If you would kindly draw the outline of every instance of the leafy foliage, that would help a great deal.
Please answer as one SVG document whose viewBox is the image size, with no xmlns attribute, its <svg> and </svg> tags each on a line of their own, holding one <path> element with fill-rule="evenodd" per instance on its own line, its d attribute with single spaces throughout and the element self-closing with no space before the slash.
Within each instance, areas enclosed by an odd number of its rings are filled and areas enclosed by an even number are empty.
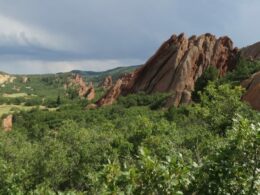
<svg viewBox="0 0 260 195">
<path fill-rule="evenodd" d="M 233 127 L 228 132 L 226 144 L 219 149 L 215 151 L 213 155 L 208 157 L 208 158 L 201 168 L 201 170 L 198 174 L 198 179 L 196 180 L 199 186 L 199 193 L 204 194 L 258 194 L 260 191 L 260 174 L 259 170 L 260 164 L 260 123 L 253 124 L 248 120 L 238 115 L 233 119 Z"/>
<path fill-rule="evenodd" d="M 197 80 L 195 84 L 194 93 L 193 91 L 192 97 L 194 101 L 199 101 L 199 92 L 202 92 L 206 86 L 207 86 L 210 81 L 214 81 L 218 79 L 219 75 L 219 72 L 217 68 L 213 66 L 209 66 L 204 72 Z"/>
<path fill-rule="evenodd" d="M 239 62 L 237 66 L 232 72 L 228 72 L 226 76 L 222 79 L 221 80 L 222 83 L 229 81 L 236 83 L 234 84 L 238 84 L 242 81 L 246 79 L 252 75 L 254 73 L 258 71 L 260 71 L 260 62 L 258 61 L 252 61 L 241 58 L 240 58 Z"/>
<path fill-rule="evenodd" d="M 163 103 L 169 94 L 137 94 L 121 97 L 115 105 L 104 107 L 94 110 L 86 110 L 86 100 L 66 97 L 58 79 L 44 79 L 40 82 L 34 77 L 30 78 L 33 86 L 46 84 L 41 90 L 37 91 L 37 96 L 19 97 L 19 100 L 1 98 L 0 101 L 14 103 L 16 100 L 20 107 L 26 101 L 31 105 L 45 105 L 45 109 L 34 107 L 27 111 L 14 112 L 14 126 L 12 131 L 8 132 L 0 131 L 0 194 L 260 194 L 260 158 L 260 116 L 258 112 L 251 109 L 240 100 L 243 90 L 232 82 L 224 83 L 216 79 L 214 70 L 208 70 L 207 74 L 202 77 L 197 89 L 198 101 L 190 105 L 168 109 L 162 108 Z M 53 85 L 59 88 L 55 93 L 51 94 L 54 90 Z M 47 107 L 56 107 L 51 112 Z"/>
</svg>

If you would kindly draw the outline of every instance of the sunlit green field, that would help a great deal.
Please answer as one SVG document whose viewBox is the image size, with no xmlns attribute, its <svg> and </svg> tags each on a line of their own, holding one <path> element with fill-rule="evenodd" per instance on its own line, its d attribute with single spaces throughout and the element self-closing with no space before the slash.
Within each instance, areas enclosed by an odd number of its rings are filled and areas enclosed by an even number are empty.
<svg viewBox="0 0 260 195">
<path fill-rule="evenodd" d="M 12 98 L 25 97 L 29 95 L 25 93 L 15 93 L 9 94 L 5 93 L 7 94 L 3 94 L 3 97 Z"/>
<path fill-rule="evenodd" d="M 29 110 L 33 108 L 34 107 L 19 105 L 0 105 L 0 117 L 4 114 L 10 113 L 16 110 Z"/>
<path fill-rule="evenodd" d="M 15 111 L 16 111 L 20 110 L 19 111 L 23 110 L 24 111 L 28 111 L 34 108 L 36 108 L 36 106 L 32 106 L 16 105 L 0 105 L 0 117 L 4 115 L 5 114 L 11 113 Z M 51 111 L 55 111 L 58 109 L 56 108 L 50 108 L 47 110 Z M 45 106 L 42 106 L 38 107 L 42 110 L 47 108 Z"/>
</svg>

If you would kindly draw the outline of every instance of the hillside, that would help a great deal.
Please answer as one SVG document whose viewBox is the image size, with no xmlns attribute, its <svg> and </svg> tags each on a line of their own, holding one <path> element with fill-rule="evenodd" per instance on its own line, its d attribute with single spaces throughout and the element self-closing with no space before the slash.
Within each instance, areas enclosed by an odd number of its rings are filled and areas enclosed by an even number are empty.
<svg viewBox="0 0 260 195">
<path fill-rule="evenodd" d="M 82 83 L 84 82 L 89 83 L 93 82 L 93 84 L 96 88 L 95 92 L 95 99 L 92 101 L 95 101 L 102 96 L 105 91 L 104 89 L 98 87 L 105 77 L 110 76 L 115 80 L 127 73 L 128 73 L 140 66 L 131 66 L 129 67 L 120 67 L 113 69 L 101 72 L 82 71 L 76 70 L 69 72 L 53 74 L 24 75 L 10 75 L 6 73 L 2 72 L 0 75 L 0 83 L 2 86 L 0 89 L 0 103 L 2 104 L 10 104 L 7 109 L 3 109 L 9 111 L 13 108 L 17 108 L 19 104 L 28 105 L 30 110 L 32 106 L 38 106 L 55 107 L 57 98 L 61 97 L 65 103 L 72 104 L 76 92 L 72 89 L 65 89 L 65 85 L 70 85 L 70 84 L 77 74 L 82 76 Z M 72 99 L 66 97 L 65 94 L 74 96 Z M 27 109 L 26 106 L 21 106 L 22 109 Z M 2 115 L 9 112 L 3 112 Z M 85 88 L 88 86 L 86 84 Z M 6 105 L 2 108 L 6 107 Z"/>
<path fill-rule="evenodd" d="M 116 80 L 120 77 L 127 73 L 133 72 L 136 69 L 142 65 L 134 65 L 136 66 L 119 67 L 105 71 L 97 72 L 91 71 L 73 70 L 69 73 L 79 74 L 83 76 L 89 80 L 95 82 L 101 82 L 104 78 L 108 76 L 112 76 L 113 81 L 114 80 Z"/>
</svg>

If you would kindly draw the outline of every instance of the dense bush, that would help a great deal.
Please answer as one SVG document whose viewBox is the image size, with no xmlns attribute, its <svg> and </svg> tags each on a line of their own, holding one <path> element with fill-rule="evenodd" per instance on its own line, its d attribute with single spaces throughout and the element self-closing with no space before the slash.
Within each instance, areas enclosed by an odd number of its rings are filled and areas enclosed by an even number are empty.
<svg viewBox="0 0 260 195">
<path fill-rule="evenodd" d="M 239 62 L 236 68 L 232 71 L 227 73 L 227 75 L 220 81 L 223 83 L 229 81 L 233 82 L 237 84 L 238 84 L 245 79 L 246 79 L 252 75 L 254 73 L 258 71 L 260 71 L 260 61 L 252 61 L 241 58 L 240 58 Z"/>
<path fill-rule="evenodd" d="M 158 109 L 168 95 L 164 94 L 147 95 L 143 94 L 138 94 L 120 98 L 117 104 L 93 110 L 85 110 L 86 101 L 77 99 L 71 100 L 54 96 L 46 99 L 46 106 L 59 105 L 59 109 L 51 111 L 38 108 L 14 113 L 14 126 L 12 131 L 8 132 L 0 131 L 0 194 L 256 194 L 260 193 L 259 151 L 260 147 L 260 117 L 259 113 L 250 109 L 247 105 L 240 101 L 243 90 L 230 84 L 222 84 L 218 81 L 206 83 L 198 93 L 200 101 L 191 105 L 168 109 Z"/>
<path fill-rule="evenodd" d="M 219 72 L 217 68 L 213 66 L 209 66 L 204 72 L 197 80 L 195 84 L 194 91 L 192 95 L 192 98 L 193 100 L 198 102 L 199 100 L 199 92 L 202 92 L 206 86 L 207 86 L 210 81 L 214 81 L 218 79 L 219 75 Z"/>
<path fill-rule="evenodd" d="M 131 94 L 127 96 L 123 96 L 119 98 L 118 103 L 120 105 L 122 105 L 127 108 L 134 106 L 149 106 L 153 109 L 156 109 L 162 106 L 163 104 L 163 103 L 169 95 L 170 94 L 163 94 L 161 93 L 149 95 L 144 93 L 140 93 L 136 94 Z"/>
<path fill-rule="evenodd" d="M 199 194 L 260 194 L 260 174 L 259 170 L 260 164 L 260 123 L 252 123 L 248 120 L 238 115 L 234 119 L 232 128 L 228 132 L 225 144 L 215 151 L 214 154 L 209 156 L 200 169 L 196 176 L 195 184 L 198 186 L 194 187 L 198 190 Z"/>
</svg>

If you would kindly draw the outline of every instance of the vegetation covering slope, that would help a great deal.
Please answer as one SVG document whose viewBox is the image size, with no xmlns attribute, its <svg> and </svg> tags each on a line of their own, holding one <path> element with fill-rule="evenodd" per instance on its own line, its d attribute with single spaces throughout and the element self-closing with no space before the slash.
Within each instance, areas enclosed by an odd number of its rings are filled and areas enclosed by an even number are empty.
<svg viewBox="0 0 260 195">
<path fill-rule="evenodd" d="M 70 72 L 74 73 L 79 74 L 86 77 L 89 81 L 97 82 L 101 82 L 105 77 L 110 76 L 114 79 L 112 80 L 116 80 L 121 76 L 126 73 L 128 73 L 132 72 L 136 69 L 142 65 L 134 65 L 136 66 L 118 67 L 110 70 L 98 72 L 90 71 L 88 71 L 74 70 Z"/>
<path fill-rule="evenodd" d="M 57 99 L 61 98 L 64 104 L 70 104 L 76 101 L 73 94 L 69 94 L 68 97 L 64 96 L 68 93 L 74 93 L 74 91 L 69 91 L 65 90 L 64 85 L 73 74 L 78 74 L 82 75 L 84 79 L 88 82 L 93 82 L 96 87 L 102 82 L 104 78 L 111 75 L 113 78 L 115 80 L 124 74 L 130 72 L 134 70 L 140 66 L 132 66 L 128 67 L 120 67 L 106 71 L 101 72 L 81 71 L 72 71 L 68 73 L 47 74 L 39 75 L 25 75 L 21 76 L 15 74 L 16 78 L 12 83 L 8 82 L 0 87 L 0 105 L 8 104 L 10 108 L 15 107 L 22 104 L 26 106 L 44 106 L 52 108 L 53 107 L 57 107 Z M 93 102 L 103 95 L 104 90 L 100 88 L 96 88 L 96 97 Z M 22 81 L 23 76 L 28 78 L 28 82 L 24 83 Z"/>
<path fill-rule="evenodd" d="M 163 105 L 169 94 L 159 94 L 147 95 L 142 93 L 120 97 L 116 104 L 93 110 L 86 110 L 86 105 L 90 103 L 83 99 L 76 98 L 72 99 L 64 95 L 62 80 L 63 76 L 34 76 L 28 85 L 36 90 L 31 93 L 37 96 L 2 99 L 3 103 L 8 100 L 13 103 L 14 99 L 20 99 L 20 104 L 28 103 L 27 98 L 34 101 L 40 99 L 40 103 L 32 103 L 32 105 L 43 105 L 47 107 L 55 107 L 56 111 L 51 111 L 37 107 L 33 108 L 29 111 L 14 112 L 14 126 L 11 132 L 0 131 L 0 194 L 148 194 L 260 194 L 260 113 L 253 110 L 245 103 L 240 100 L 244 90 L 239 85 L 239 81 L 247 75 L 259 70 L 259 64 L 246 61 L 241 61 L 238 69 L 221 79 L 216 76 L 217 72 L 213 70 L 206 71 L 196 86 L 196 101 L 190 105 L 166 109 Z M 1 89 L 3 93 L 12 92 L 12 84 L 8 84 L 6 88 Z M 48 98 L 49 104 L 43 103 L 41 98 Z M 22 91 L 30 94 L 29 89 L 25 87 Z M 22 88 L 25 84 L 17 83 Z"/>
</svg>

